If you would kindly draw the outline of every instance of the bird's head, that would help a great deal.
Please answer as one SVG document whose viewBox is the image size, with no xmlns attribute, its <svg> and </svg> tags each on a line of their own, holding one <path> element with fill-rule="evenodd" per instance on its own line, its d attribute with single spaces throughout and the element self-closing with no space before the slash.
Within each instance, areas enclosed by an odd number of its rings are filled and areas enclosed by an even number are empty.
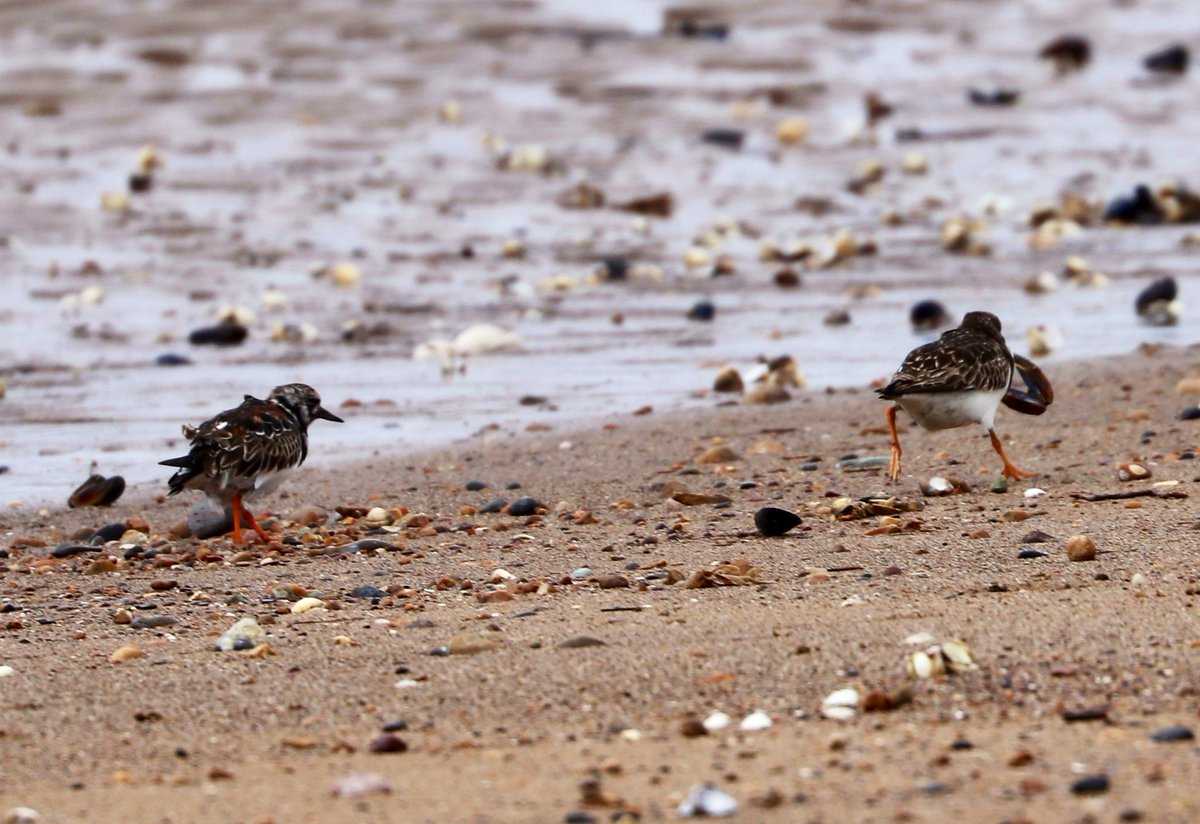
<svg viewBox="0 0 1200 824">
<path fill-rule="evenodd" d="M 344 422 L 341 418 L 322 407 L 320 396 L 312 387 L 301 383 L 294 383 L 275 387 L 272 391 L 268 400 L 281 405 L 290 410 L 305 428 L 315 419 L 323 419 L 335 422 Z"/>
</svg>

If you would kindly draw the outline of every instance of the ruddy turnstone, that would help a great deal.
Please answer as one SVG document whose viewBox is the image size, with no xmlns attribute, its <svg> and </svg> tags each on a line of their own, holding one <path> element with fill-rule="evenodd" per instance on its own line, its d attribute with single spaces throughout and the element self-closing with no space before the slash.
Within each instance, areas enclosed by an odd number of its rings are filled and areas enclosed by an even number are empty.
<svg viewBox="0 0 1200 824">
<path fill-rule="evenodd" d="M 940 430 L 979 422 L 988 430 L 993 447 L 1002 459 L 1004 475 L 1015 480 L 1033 476 L 1010 462 L 994 429 L 994 416 L 1001 402 L 1023 414 L 1041 414 L 1054 398 L 1052 388 L 1041 371 L 1032 362 L 1011 354 L 1002 336 L 1000 320 L 990 312 L 968 312 L 959 327 L 943 333 L 938 340 L 918 347 L 908 354 L 888 385 L 877 391 L 880 397 L 894 402 L 887 411 L 892 451 L 888 478 L 894 482 L 900 473 L 901 450 L 896 427 L 896 409 L 903 408 L 925 429 Z M 1022 390 L 1011 386 L 1015 374 L 1020 374 L 1028 389 Z"/>
<path fill-rule="evenodd" d="M 201 490 L 215 503 L 232 511 L 234 541 L 242 543 L 241 519 L 251 526 L 265 543 L 270 539 L 244 504 L 244 500 L 263 496 L 277 489 L 289 472 L 303 463 L 308 453 L 307 428 L 317 418 L 338 422 L 343 420 L 322 407 L 318 393 L 306 384 L 295 383 L 275 387 L 265 401 L 247 395 L 239 406 L 220 413 L 196 427 L 183 425 L 183 434 L 192 445 L 187 455 L 159 462 L 180 469 L 168 480 L 169 496 L 187 489 Z"/>
</svg>

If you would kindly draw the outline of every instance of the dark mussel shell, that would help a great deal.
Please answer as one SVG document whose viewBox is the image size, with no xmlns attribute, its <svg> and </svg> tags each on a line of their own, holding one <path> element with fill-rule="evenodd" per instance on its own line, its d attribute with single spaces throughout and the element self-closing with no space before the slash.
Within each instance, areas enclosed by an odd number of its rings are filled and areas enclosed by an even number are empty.
<svg viewBox="0 0 1200 824">
<path fill-rule="evenodd" d="M 114 476 L 107 478 L 99 474 L 92 474 L 68 497 L 68 506 L 72 508 L 87 506 L 95 506 L 102 507 L 109 506 L 117 501 L 125 490 L 126 483 L 122 476 Z"/>
</svg>

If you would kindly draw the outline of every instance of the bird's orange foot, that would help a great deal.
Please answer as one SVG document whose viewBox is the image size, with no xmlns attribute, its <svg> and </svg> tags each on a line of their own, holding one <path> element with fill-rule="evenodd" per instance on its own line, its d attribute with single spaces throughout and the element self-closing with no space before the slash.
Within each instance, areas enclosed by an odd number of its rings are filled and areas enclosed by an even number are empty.
<svg viewBox="0 0 1200 824">
<path fill-rule="evenodd" d="M 1013 481 L 1018 481 L 1030 478 L 1036 477 L 1038 473 L 1030 471 L 1023 470 L 1010 463 L 1005 462 L 1003 471 L 1003 475 Z"/>
</svg>

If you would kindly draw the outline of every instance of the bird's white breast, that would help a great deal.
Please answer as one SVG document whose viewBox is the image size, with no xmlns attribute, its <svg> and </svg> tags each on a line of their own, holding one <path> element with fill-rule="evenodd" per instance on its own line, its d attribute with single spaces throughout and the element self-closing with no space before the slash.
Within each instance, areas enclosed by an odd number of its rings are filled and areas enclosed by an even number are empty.
<svg viewBox="0 0 1200 824">
<path fill-rule="evenodd" d="M 930 430 L 940 430 L 958 427 L 972 423 L 979 423 L 989 430 L 993 428 L 995 413 L 1007 389 L 987 391 L 977 390 L 954 392 L 926 393 L 915 393 L 897 398 L 896 403 L 917 421 L 919 425 Z"/>
</svg>

